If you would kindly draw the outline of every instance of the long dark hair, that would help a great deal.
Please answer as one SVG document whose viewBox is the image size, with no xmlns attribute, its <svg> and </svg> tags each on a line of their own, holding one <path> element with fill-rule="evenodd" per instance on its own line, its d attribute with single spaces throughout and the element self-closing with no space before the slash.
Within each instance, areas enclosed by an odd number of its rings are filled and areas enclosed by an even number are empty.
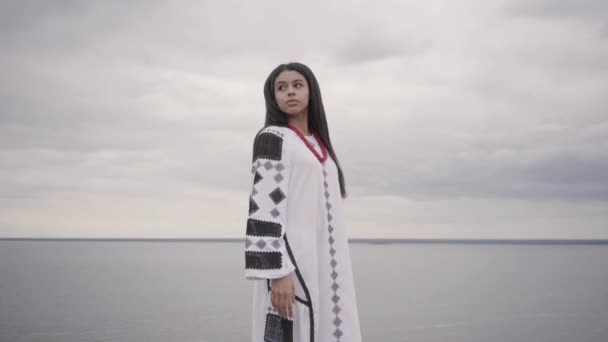
<svg viewBox="0 0 608 342">
<path fill-rule="evenodd" d="M 309 129 L 318 133 L 329 154 L 337 165 L 341 194 L 342 198 L 346 198 L 346 192 L 343 172 L 332 146 L 329 134 L 327 122 L 319 85 L 316 78 L 310 68 L 303 64 L 296 62 L 281 64 L 274 69 L 265 81 L 264 90 L 266 109 L 265 127 L 272 125 L 287 126 L 288 122 L 288 115 L 281 111 L 276 102 L 274 90 L 274 83 L 279 74 L 286 70 L 295 71 L 301 74 L 306 78 L 309 88 L 308 125 Z"/>
</svg>

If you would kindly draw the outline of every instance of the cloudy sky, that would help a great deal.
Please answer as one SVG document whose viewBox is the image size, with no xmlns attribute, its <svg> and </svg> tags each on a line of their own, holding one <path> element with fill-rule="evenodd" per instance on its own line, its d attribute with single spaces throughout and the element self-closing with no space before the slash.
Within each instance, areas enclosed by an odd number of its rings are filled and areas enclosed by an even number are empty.
<svg viewBox="0 0 608 342">
<path fill-rule="evenodd" d="M 319 78 L 333 144 L 344 170 L 349 196 L 346 200 L 346 228 L 350 237 L 390 238 L 608 238 L 608 2 L 600 0 L 420 1 L 238 1 L 2 1 L 0 14 L 0 237 L 244 237 L 251 181 L 250 166 L 253 137 L 264 122 L 263 82 L 271 70 L 281 62 L 298 61 L 308 65 Z"/>
</svg>

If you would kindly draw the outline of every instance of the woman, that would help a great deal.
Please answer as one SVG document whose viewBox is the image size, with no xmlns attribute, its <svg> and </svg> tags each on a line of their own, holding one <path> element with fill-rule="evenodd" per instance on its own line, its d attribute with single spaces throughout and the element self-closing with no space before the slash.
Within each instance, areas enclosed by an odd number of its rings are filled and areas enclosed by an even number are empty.
<svg viewBox="0 0 608 342">
<path fill-rule="evenodd" d="M 245 278 L 253 281 L 254 290 L 252 330 L 252 342 L 268 341 L 327 342 L 333 341 L 360 342 L 361 337 L 348 240 L 343 224 L 342 207 L 346 194 L 343 175 L 330 140 L 320 89 L 314 74 L 307 66 L 299 63 L 280 64 L 270 74 L 265 83 L 266 117 L 265 126 L 256 135 L 253 146 L 252 179 L 253 187 L 250 195 L 245 248 Z"/>
</svg>

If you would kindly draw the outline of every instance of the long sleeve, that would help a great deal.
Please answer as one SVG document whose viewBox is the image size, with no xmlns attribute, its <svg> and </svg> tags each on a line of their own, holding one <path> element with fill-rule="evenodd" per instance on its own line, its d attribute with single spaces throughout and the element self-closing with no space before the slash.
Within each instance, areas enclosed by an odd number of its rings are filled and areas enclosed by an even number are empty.
<svg viewBox="0 0 608 342">
<path fill-rule="evenodd" d="M 296 270 L 287 252 L 284 238 L 288 229 L 286 209 L 289 198 L 290 168 L 290 160 L 281 131 L 267 127 L 257 134 L 254 141 L 251 173 L 253 185 L 249 200 L 249 212 L 247 221 L 245 245 L 245 278 L 251 280 L 280 278 Z"/>
</svg>

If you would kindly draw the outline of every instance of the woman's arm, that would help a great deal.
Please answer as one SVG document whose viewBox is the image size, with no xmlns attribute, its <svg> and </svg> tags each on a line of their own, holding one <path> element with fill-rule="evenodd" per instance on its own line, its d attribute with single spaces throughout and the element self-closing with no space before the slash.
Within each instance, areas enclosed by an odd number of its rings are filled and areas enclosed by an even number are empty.
<svg viewBox="0 0 608 342">
<path fill-rule="evenodd" d="M 289 187 L 291 167 L 288 153 L 281 131 L 262 129 L 256 136 L 254 142 L 252 164 L 252 189 L 249 200 L 249 213 L 247 221 L 245 251 L 245 277 L 250 280 L 263 279 L 275 279 L 284 277 L 294 271 L 295 267 L 291 261 L 287 252 L 284 237 L 289 228 L 286 221 L 286 210 L 289 197 Z"/>
</svg>

